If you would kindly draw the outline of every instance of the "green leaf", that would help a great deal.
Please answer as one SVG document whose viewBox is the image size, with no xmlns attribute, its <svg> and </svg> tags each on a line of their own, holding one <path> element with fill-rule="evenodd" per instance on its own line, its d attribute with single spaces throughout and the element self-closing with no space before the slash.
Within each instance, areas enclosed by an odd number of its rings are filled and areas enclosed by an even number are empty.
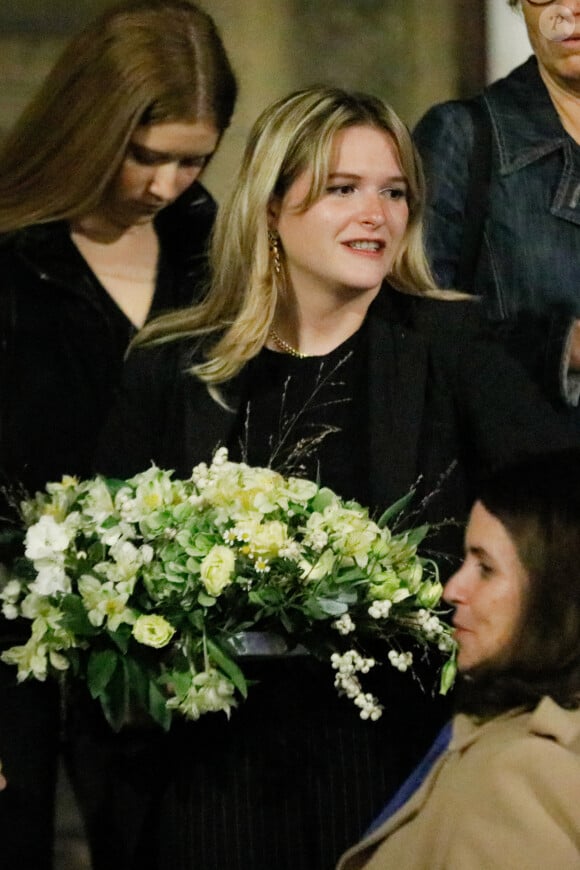
<svg viewBox="0 0 580 870">
<path fill-rule="evenodd" d="M 198 593 L 198 599 L 197 597 L 198 602 L 201 606 L 208 607 L 213 607 L 216 603 L 216 598 L 207 594 L 203 590 Z"/>
<path fill-rule="evenodd" d="M 194 629 L 198 632 L 203 632 L 204 624 L 204 616 L 203 612 L 199 610 L 196 610 L 189 613 L 188 618 L 190 623 Z"/>
<path fill-rule="evenodd" d="M 398 515 L 405 510 L 415 495 L 415 491 L 413 488 L 411 491 L 398 500 L 384 511 L 376 524 L 381 528 L 387 526 L 390 520 Z"/>
<path fill-rule="evenodd" d="M 130 694 L 129 689 L 128 671 L 125 660 L 118 656 L 117 664 L 112 677 L 105 691 L 100 697 L 100 702 L 105 716 L 114 731 L 119 731 L 122 726 L 128 719 Z"/>
<path fill-rule="evenodd" d="M 412 546 L 418 546 L 428 533 L 430 528 L 429 524 L 424 524 L 413 529 L 408 532 L 407 537 L 407 542 Z"/>
<path fill-rule="evenodd" d="M 74 634 L 80 637 L 89 636 L 93 636 L 99 633 L 100 629 L 92 625 L 88 618 L 87 612 L 80 597 L 73 594 L 64 596 L 61 600 L 60 605 L 63 612 L 63 616 L 61 623 L 64 628 Z"/>
<path fill-rule="evenodd" d="M 152 718 L 167 732 L 171 724 L 172 717 L 171 710 L 167 708 L 166 698 L 154 681 L 149 681 L 149 688 L 147 707 Z"/>
<path fill-rule="evenodd" d="M 127 657 L 125 661 L 127 668 L 127 673 L 131 690 L 144 707 L 147 707 L 149 694 L 149 675 L 135 658 Z"/>
<path fill-rule="evenodd" d="M 113 478 L 105 478 L 104 481 L 109 491 L 113 497 L 123 488 L 127 486 L 127 481 L 123 479 Z"/>
<path fill-rule="evenodd" d="M 322 611 L 331 616 L 340 616 L 348 610 L 348 606 L 344 602 L 331 599 L 318 598 L 317 601 Z"/>
<path fill-rule="evenodd" d="M 129 644 L 132 634 L 131 626 L 125 624 L 121 624 L 116 632 L 108 631 L 109 636 L 123 654 L 123 656 L 127 654 Z"/>
<path fill-rule="evenodd" d="M 247 683 L 244 674 L 238 666 L 221 648 L 216 642 L 209 638 L 206 641 L 209 655 L 220 669 L 229 677 L 244 699 L 247 698 Z"/>
<path fill-rule="evenodd" d="M 92 652 L 90 654 L 87 667 L 87 684 L 92 697 L 97 698 L 102 696 L 110 682 L 112 678 L 119 659 L 117 652 L 111 649 Z"/>
<path fill-rule="evenodd" d="M 327 488 L 321 488 L 312 501 L 312 509 L 317 512 L 322 512 L 328 506 L 332 504 L 336 501 L 336 496 L 333 491 Z"/>
<path fill-rule="evenodd" d="M 366 579 L 366 575 L 364 571 L 359 567 L 355 566 L 341 573 L 337 576 L 333 578 L 336 583 L 342 583 L 349 582 Z"/>
</svg>

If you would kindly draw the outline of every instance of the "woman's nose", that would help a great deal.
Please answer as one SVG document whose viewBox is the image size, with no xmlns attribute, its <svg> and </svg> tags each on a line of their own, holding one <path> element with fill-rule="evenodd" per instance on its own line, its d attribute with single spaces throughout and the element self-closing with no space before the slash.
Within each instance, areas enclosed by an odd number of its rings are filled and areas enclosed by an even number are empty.
<svg viewBox="0 0 580 870">
<path fill-rule="evenodd" d="M 368 193 L 365 197 L 361 206 L 360 221 L 362 224 L 369 225 L 374 227 L 382 225 L 385 221 L 385 211 L 384 202 L 378 194 Z"/>
<path fill-rule="evenodd" d="M 166 202 L 170 202 L 175 199 L 178 193 L 177 185 L 178 167 L 177 163 L 165 163 L 157 167 L 149 186 L 149 191 L 161 200 Z"/>
<path fill-rule="evenodd" d="M 465 572 L 465 564 L 463 564 L 449 579 L 445 585 L 443 593 L 443 598 L 448 604 L 455 605 L 464 602 L 466 598 L 467 586 Z"/>
</svg>

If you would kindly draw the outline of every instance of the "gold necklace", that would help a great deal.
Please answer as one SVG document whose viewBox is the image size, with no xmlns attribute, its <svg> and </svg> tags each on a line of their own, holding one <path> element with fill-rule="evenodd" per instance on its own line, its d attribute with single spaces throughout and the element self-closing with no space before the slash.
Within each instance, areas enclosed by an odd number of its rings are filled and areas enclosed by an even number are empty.
<svg viewBox="0 0 580 870">
<path fill-rule="evenodd" d="M 295 358 L 302 359 L 310 357 L 310 354 L 303 353 L 293 347 L 287 342 L 279 336 L 275 330 L 271 327 L 270 334 L 274 342 L 278 347 L 279 349 Z"/>
</svg>

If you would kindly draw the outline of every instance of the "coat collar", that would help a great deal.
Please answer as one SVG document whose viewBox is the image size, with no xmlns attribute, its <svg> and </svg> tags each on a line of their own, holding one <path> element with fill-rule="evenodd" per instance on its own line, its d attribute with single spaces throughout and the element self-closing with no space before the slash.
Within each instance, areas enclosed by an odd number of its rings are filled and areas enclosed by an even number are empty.
<svg viewBox="0 0 580 870">
<path fill-rule="evenodd" d="M 571 148 L 572 140 L 562 126 L 546 87 L 540 75 L 536 58 L 532 56 L 507 77 L 491 85 L 484 93 L 483 97 L 488 107 L 499 150 L 500 173 L 504 175 L 514 172 L 561 148 Z"/>
<path fill-rule="evenodd" d="M 454 718 L 452 739 L 449 746 L 449 751 L 462 751 L 482 737 L 513 719 L 520 717 L 522 722 L 522 731 L 551 739 L 563 746 L 570 746 L 580 739 L 580 710 L 569 711 L 560 706 L 546 695 L 531 714 L 516 709 L 481 724 L 469 716 L 460 713 Z"/>
<path fill-rule="evenodd" d="M 346 853 L 340 863 L 339 868 L 346 867 L 350 868 L 363 867 L 367 858 L 376 845 L 419 813 L 431 794 L 438 777 L 439 772 L 452 754 L 459 754 L 491 733 L 507 729 L 520 728 L 522 734 L 536 734 L 555 741 L 564 746 L 568 746 L 580 752 L 580 709 L 571 711 L 563 709 L 550 698 L 545 697 L 531 714 L 516 710 L 494 718 L 483 724 L 479 724 L 471 718 L 461 713 L 453 719 L 453 735 L 447 752 L 438 758 L 426 779 L 420 787 L 402 807 L 382 825 Z"/>
</svg>

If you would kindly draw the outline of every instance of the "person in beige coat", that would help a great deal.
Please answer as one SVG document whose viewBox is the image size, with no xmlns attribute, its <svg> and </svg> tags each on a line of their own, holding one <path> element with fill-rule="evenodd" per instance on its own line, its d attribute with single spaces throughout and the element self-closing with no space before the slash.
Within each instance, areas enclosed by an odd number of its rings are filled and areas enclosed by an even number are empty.
<svg viewBox="0 0 580 870">
<path fill-rule="evenodd" d="M 464 564 L 446 585 L 445 599 L 453 605 L 460 675 L 450 743 L 404 804 L 395 798 L 364 838 L 341 857 L 337 870 L 548 870 L 578 870 L 580 864 L 580 560 L 580 453 L 575 450 L 550 454 L 508 467 L 485 483 L 472 510 L 466 533 Z M 416 786 L 419 774 L 410 779 Z"/>
</svg>

